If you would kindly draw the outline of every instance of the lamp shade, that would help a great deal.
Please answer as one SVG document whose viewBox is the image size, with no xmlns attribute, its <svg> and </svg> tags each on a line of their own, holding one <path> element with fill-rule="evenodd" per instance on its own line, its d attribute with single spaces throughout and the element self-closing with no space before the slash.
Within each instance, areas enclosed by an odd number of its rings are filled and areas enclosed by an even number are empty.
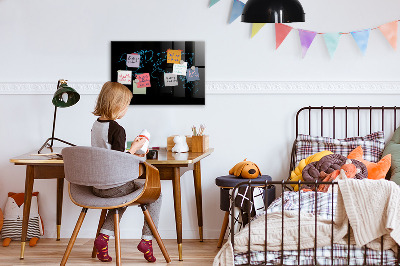
<svg viewBox="0 0 400 266">
<path fill-rule="evenodd" d="M 70 87 L 65 83 L 66 84 L 61 84 L 56 91 L 53 96 L 52 102 L 54 106 L 63 108 L 65 107 L 69 107 L 75 104 L 79 101 L 80 97 L 79 93 L 77 91 Z"/>
<path fill-rule="evenodd" d="M 245 5 L 243 10 L 242 15 L 241 21 L 249 23 L 280 23 L 301 22 L 305 22 L 305 16 L 303 8 L 301 4 L 298 0 L 249 0 Z"/>
</svg>

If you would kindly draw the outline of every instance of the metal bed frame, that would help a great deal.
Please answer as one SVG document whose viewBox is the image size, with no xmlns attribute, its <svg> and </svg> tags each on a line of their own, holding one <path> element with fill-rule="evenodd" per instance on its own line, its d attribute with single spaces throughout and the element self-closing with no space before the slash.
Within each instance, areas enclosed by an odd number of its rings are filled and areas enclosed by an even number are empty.
<svg viewBox="0 0 400 266">
<path fill-rule="evenodd" d="M 334 106 L 330 107 L 310 107 L 302 107 L 296 114 L 296 139 L 299 134 L 299 126 L 300 114 L 304 111 L 308 111 L 308 134 L 311 135 L 312 128 L 311 123 L 311 112 L 315 110 L 319 111 L 320 119 L 320 136 L 324 136 L 324 110 L 331 110 L 332 120 L 333 138 L 336 138 L 336 112 L 344 112 L 344 121 L 340 122 L 344 123 L 345 137 L 348 137 L 349 113 L 356 112 L 357 118 L 357 136 L 360 136 L 360 113 L 365 111 L 369 112 L 369 130 L 372 134 L 373 116 L 376 112 L 381 112 L 381 130 L 384 131 L 385 127 L 385 115 L 386 111 L 393 112 L 393 130 L 396 129 L 397 112 L 400 108 L 396 107 L 371 107 L 373 106 L 365 107 L 338 107 Z M 243 182 L 235 186 L 231 195 L 235 195 L 236 190 L 240 187 L 247 186 L 263 188 L 265 192 L 266 198 L 268 198 L 268 187 L 272 185 L 281 186 L 282 194 L 287 190 L 291 190 L 289 185 L 295 184 L 300 186 L 302 184 L 311 185 L 315 185 L 314 191 L 317 192 L 318 186 L 326 184 L 332 185 L 332 189 L 338 184 L 336 181 L 328 182 L 321 182 L 317 181 L 313 182 L 295 181 L 253 181 L 251 180 Z M 268 230 L 267 207 L 267 201 L 265 201 L 265 238 L 264 261 L 258 265 L 272 265 L 267 263 L 267 234 Z M 234 249 L 234 219 L 235 215 L 234 200 L 232 196 L 231 205 L 231 224 L 230 241 Z M 334 218 L 333 214 L 334 208 L 334 193 L 332 193 L 332 217 L 331 226 L 332 230 L 331 245 L 331 256 L 332 266 L 334 261 L 333 238 L 333 230 Z M 280 265 L 284 265 L 283 262 L 284 258 L 283 254 L 284 248 L 284 219 L 282 215 L 282 224 L 280 258 Z M 313 264 L 307 265 L 318 265 L 316 253 L 317 245 L 317 215 L 315 215 L 315 231 Z M 250 218 L 248 223 L 249 231 L 249 239 L 247 251 L 247 265 L 251 265 L 251 251 L 250 247 L 251 239 L 251 220 Z M 289 177 L 291 171 L 296 168 L 295 161 L 296 156 L 295 151 L 296 140 L 293 145 L 291 156 Z M 347 238 L 347 265 L 350 265 L 350 226 L 349 224 Z M 301 252 L 300 245 L 301 239 L 299 230 L 298 236 L 297 265 L 305 265 L 300 263 L 300 256 Z M 380 265 L 384 265 L 383 256 L 383 235 L 381 238 L 381 248 Z M 400 246 L 397 245 L 398 251 L 395 265 L 400 265 Z M 363 246 L 364 252 L 364 261 L 363 265 L 367 265 L 367 261 L 366 246 Z M 318 203 L 317 193 L 315 193 L 315 213 L 317 213 L 317 201 Z M 298 225 L 300 228 L 300 203 L 298 212 L 299 216 Z M 284 197 L 282 197 L 282 212 L 284 212 Z M 253 191 L 250 188 L 250 198 L 252 198 Z M 301 202 L 301 193 L 299 189 L 299 202 Z"/>
</svg>

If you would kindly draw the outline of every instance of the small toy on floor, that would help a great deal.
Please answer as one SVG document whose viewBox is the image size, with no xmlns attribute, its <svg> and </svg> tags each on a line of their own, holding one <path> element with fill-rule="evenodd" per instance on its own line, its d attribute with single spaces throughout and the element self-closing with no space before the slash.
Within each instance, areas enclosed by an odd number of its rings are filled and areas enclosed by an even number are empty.
<svg viewBox="0 0 400 266">
<path fill-rule="evenodd" d="M 4 210 L 4 215 L 3 226 L 1 229 L 1 233 L 3 241 L 3 246 L 8 247 L 11 241 L 14 240 L 20 241 L 21 239 L 22 227 L 23 213 L 24 193 L 17 193 L 9 192 L 7 201 Z M 38 209 L 38 200 L 37 200 L 39 192 L 32 193 L 31 207 L 28 225 L 27 239 L 29 239 L 29 246 L 34 247 L 42 234 L 43 236 L 43 225 Z"/>
<path fill-rule="evenodd" d="M 3 213 L 0 207 L 0 233 L 3 225 Z"/>
</svg>

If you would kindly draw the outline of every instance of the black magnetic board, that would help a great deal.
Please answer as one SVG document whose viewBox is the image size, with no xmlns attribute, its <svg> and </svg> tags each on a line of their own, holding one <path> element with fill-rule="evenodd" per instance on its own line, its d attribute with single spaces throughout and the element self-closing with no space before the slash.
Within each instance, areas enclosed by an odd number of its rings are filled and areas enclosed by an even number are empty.
<svg viewBox="0 0 400 266">
<path fill-rule="evenodd" d="M 131 84 L 125 84 L 131 91 L 135 91 L 131 104 L 138 105 L 205 105 L 205 41 L 111 41 L 111 81 L 118 81 L 118 71 L 123 70 L 132 71 L 132 81 L 133 83 L 137 74 L 149 73 L 151 86 L 141 90 L 136 88 Z M 194 66 L 198 68 L 198 72 L 199 80 L 189 81 L 185 75 L 177 75 L 178 86 L 165 86 L 164 81 L 164 73 L 173 73 L 173 63 L 167 63 L 167 49 L 177 50 L 181 50 L 181 60 L 187 63 L 188 69 Z M 133 53 L 140 54 L 140 63 L 139 67 L 127 67 L 127 55 Z"/>
</svg>

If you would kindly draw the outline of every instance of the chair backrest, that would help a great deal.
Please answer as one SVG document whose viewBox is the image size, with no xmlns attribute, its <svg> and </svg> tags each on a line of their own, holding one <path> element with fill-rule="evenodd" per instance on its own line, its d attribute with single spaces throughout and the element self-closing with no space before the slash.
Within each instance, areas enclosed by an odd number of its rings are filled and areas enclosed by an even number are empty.
<svg viewBox="0 0 400 266">
<path fill-rule="evenodd" d="M 64 164 L 65 179 L 72 183 L 80 185 L 101 187 L 104 186 L 116 186 L 120 185 L 139 177 L 139 163 L 144 161 L 144 159 L 123 152 L 94 147 L 75 146 L 62 149 L 62 153 Z"/>
</svg>

